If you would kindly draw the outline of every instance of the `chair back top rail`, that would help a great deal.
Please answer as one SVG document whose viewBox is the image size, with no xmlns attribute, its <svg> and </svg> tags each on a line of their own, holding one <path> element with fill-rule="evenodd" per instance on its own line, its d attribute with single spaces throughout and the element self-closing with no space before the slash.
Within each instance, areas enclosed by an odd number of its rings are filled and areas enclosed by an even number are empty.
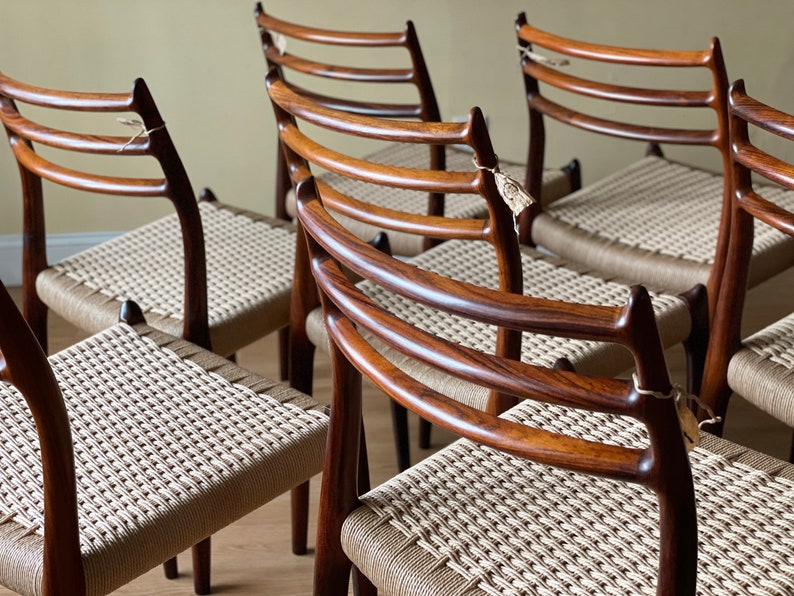
<svg viewBox="0 0 794 596">
<path fill-rule="evenodd" d="M 723 146 L 727 133 L 723 110 L 727 78 L 718 38 L 712 39 L 708 49 L 700 51 L 661 50 L 621 47 L 583 42 L 548 33 L 530 25 L 522 12 L 515 23 L 530 110 L 534 110 L 581 129 L 622 138 L 657 143 Z M 717 112 L 717 125 L 712 129 L 684 129 L 660 126 L 640 126 L 621 121 L 599 118 L 578 110 L 567 108 L 540 93 L 539 82 L 576 95 L 631 104 L 662 107 L 690 107 L 711 108 Z M 710 70 L 712 82 L 710 88 L 702 90 L 647 88 L 614 84 L 564 73 L 541 54 L 543 49 L 590 61 L 631 66 L 654 67 L 704 68 Z"/>
<path fill-rule="evenodd" d="M 497 164 L 482 113 L 477 109 L 472 110 L 468 122 L 456 123 L 392 120 L 335 110 L 302 95 L 280 78 L 278 71 L 272 68 L 268 78 L 268 92 L 274 106 L 281 141 L 292 178 L 296 182 L 306 177 L 314 166 L 322 167 L 343 177 L 385 187 L 428 192 L 481 194 L 492 213 L 491 219 L 446 218 L 442 216 L 410 213 L 400 210 L 399 206 L 383 208 L 368 204 L 364 196 L 354 197 L 326 182 L 319 183 L 328 200 L 328 207 L 383 229 L 402 231 L 445 239 L 453 238 L 484 239 L 494 243 L 495 227 L 505 226 L 504 234 L 508 241 L 515 241 L 510 211 L 496 190 L 492 172 L 472 167 L 472 171 L 466 172 L 413 168 L 377 163 L 344 154 L 308 137 L 299 126 L 304 122 L 346 135 L 382 141 L 431 146 L 450 144 L 464 144 L 473 148 L 473 158 L 487 168 L 494 168 Z"/>
</svg>

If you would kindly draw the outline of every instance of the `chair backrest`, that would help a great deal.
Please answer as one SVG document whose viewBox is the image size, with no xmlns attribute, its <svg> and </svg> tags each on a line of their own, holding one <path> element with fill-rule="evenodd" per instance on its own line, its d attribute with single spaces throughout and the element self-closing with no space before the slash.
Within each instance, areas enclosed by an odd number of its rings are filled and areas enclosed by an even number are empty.
<svg viewBox="0 0 794 596">
<path fill-rule="evenodd" d="M 319 104 L 349 113 L 387 118 L 414 119 L 429 122 L 441 121 L 440 113 L 430 77 L 413 23 L 409 20 L 404 31 L 394 32 L 359 32 L 332 30 L 290 23 L 266 13 L 260 2 L 256 4 L 255 15 L 268 68 L 278 68 L 282 78 L 296 84 L 298 76 L 307 83 L 295 89 Z M 368 86 L 415 87 L 416 97 L 414 101 L 383 101 L 366 99 Z M 276 213 L 278 217 L 286 218 L 285 196 L 291 185 L 282 152 L 278 151 Z M 445 170 L 445 152 L 443 147 L 429 146 L 429 162 L 432 169 Z M 444 196 L 432 193 L 428 197 L 428 214 L 444 214 Z M 328 63 L 327 53 L 341 50 L 345 55 L 344 59 L 360 66 L 343 65 Z M 400 66 L 392 66 L 396 51 L 403 51 L 408 57 L 402 59 Z M 382 66 L 363 66 L 377 61 L 382 62 Z M 332 94 L 338 89 L 344 89 L 343 94 Z"/>
<path fill-rule="evenodd" d="M 659 495 L 661 527 L 658 593 L 694 593 L 696 569 L 696 522 L 692 477 L 673 400 L 640 393 L 631 382 L 607 378 L 588 377 L 569 371 L 538 367 L 442 339 L 387 311 L 344 277 L 343 268 L 351 270 L 369 282 L 414 302 L 460 317 L 462 326 L 471 320 L 527 332 L 621 343 L 635 355 L 639 387 L 666 395 L 672 391 L 649 297 L 643 287 L 634 288 L 625 307 L 606 307 L 564 303 L 474 286 L 430 271 L 419 270 L 364 243 L 338 225 L 324 205 L 325 196 L 309 178 L 298 185 L 298 214 L 308 239 L 311 269 L 320 289 L 326 324 L 331 338 L 335 382 L 329 444 L 324 475 L 332 479 L 328 497 L 339 500 L 328 507 L 344 518 L 357 504 L 356 493 L 351 494 L 357 471 L 355 456 L 334 451 L 342 440 L 336 433 L 356 433 L 361 424 L 360 397 L 348 382 L 359 372 L 396 401 L 432 423 L 487 446 L 550 465 L 649 486 Z M 461 404 L 415 379 L 381 354 L 383 344 L 403 354 L 405 358 L 436 369 L 449 376 L 523 400 L 535 400 L 553 407 L 568 407 L 628 416 L 641 421 L 648 430 L 648 446 L 642 449 L 595 442 L 515 422 Z M 335 520 L 321 519 L 324 531 L 334 527 Z M 348 446 L 357 446 L 357 438 L 345 436 Z"/>
<path fill-rule="evenodd" d="M 489 212 L 489 217 L 478 219 L 455 218 L 401 211 L 398 205 L 386 208 L 368 204 L 366 195 L 351 197 L 323 182 L 317 182 L 326 207 L 334 212 L 388 231 L 392 230 L 444 240 L 458 239 L 490 242 L 497 257 L 492 284 L 506 292 L 522 293 L 523 283 L 520 256 L 511 210 L 498 192 L 492 169 L 498 165 L 481 110 L 473 109 L 467 122 L 455 123 L 438 123 L 392 120 L 353 114 L 326 106 L 301 93 L 281 78 L 275 69 L 268 74 L 268 92 L 274 107 L 281 141 L 293 181 L 297 183 L 311 174 L 310 168 L 322 168 L 345 177 L 368 183 L 375 193 L 380 186 L 425 192 L 481 195 Z M 342 135 L 341 141 L 350 136 L 421 147 L 460 144 L 471 148 L 474 161 L 484 169 L 472 167 L 471 171 L 463 172 L 401 167 L 355 158 L 307 136 L 302 129 L 315 125 Z M 497 331 L 497 348 L 502 354 L 518 358 L 520 351 L 520 334 L 506 328 Z M 305 268 L 296 266 L 296 276 Z M 299 299 L 294 290 L 293 300 Z"/>
<path fill-rule="evenodd" d="M 44 575 L 42 584 L 43 594 L 53 594 L 61 592 L 81 593 L 84 580 L 79 538 L 74 457 L 69 419 L 60 389 L 44 352 L 2 282 L 0 283 L 0 380 L 14 386 L 25 400 L 34 420 L 40 443 L 44 492 Z"/>
<path fill-rule="evenodd" d="M 723 169 L 726 176 L 729 166 L 726 97 L 728 82 L 719 41 L 715 37 L 707 49 L 699 51 L 656 50 L 621 47 L 582 42 L 537 29 L 528 23 L 525 14 L 521 13 L 515 21 L 529 112 L 529 150 L 526 186 L 531 194 L 539 193 L 545 153 L 545 117 L 591 132 L 650 143 L 649 152 L 660 154 L 659 144 L 713 146 L 721 152 Z M 714 111 L 715 123 L 713 128 L 702 129 L 640 124 L 633 123 L 625 106 L 629 104 L 657 108 L 657 116 L 666 108 L 707 108 Z M 613 80 L 630 80 L 633 73 L 648 67 L 662 70 L 673 68 L 685 70 L 700 69 L 710 75 L 710 86 L 697 90 L 659 87 L 654 89 L 628 84 L 614 84 Z M 570 74 L 564 70 L 576 66 L 568 63 L 576 58 L 590 67 L 599 64 L 616 66 L 596 71 L 608 70 L 601 80 Z M 530 220 L 539 210 L 539 204 L 526 213 L 522 225 L 522 242 L 530 242 Z M 594 115 L 605 101 L 618 103 L 609 113 L 610 118 Z M 556 90 L 568 105 L 550 97 L 541 87 L 541 83 Z M 726 190 L 723 212 L 727 210 L 729 202 Z M 580 98 L 590 98 L 603 101 L 584 102 Z M 722 263 L 717 263 L 713 269 L 720 272 Z M 721 232 L 719 243 L 725 241 Z M 643 118 L 655 116 L 644 113 Z M 620 67 L 621 75 L 615 72 Z"/>
<path fill-rule="evenodd" d="M 764 150 L 764 131 L 787 141 L 794 141 L 794 116 L 764 104 L 746 93 L 743 79 L 731 84 L 728 97 L 729 112 L 731 161 L 730 180 L 731 198 L 730 241 L 728 246 L 725 271 L 723 275 L 713 321 L 702 391 L 703 400 L 720 416 L 724 415 L 730 392 L 715 392 L 715 387 L 722 383 L 732 356 L 741 345 L 741 327 L 749 276 L 750 260 L 753 248 L 755 221 L 759 221 L 794 237 L 794 214 L 779 201 L 784 192 L 794 190 L 794 164 Z M 754 175 L 773 185 L 759 185 L 753 181 Z"/>
<path fill-rule="evenodd" d="M 34 288 L 37 274 L 48 266 L 45 239 L 45 219 L 42 180 L 87 192 L 134 197 L 165 197 L 173 203 L 181 226 L 185 262 L 184 337 L 205 347 L 209 347 L 207 312 L 206 264 L 202 226 L 196 199 L 186 172 L 145 82 L 141 79 L 135 80 L 131 92 L 117 94 L 62 91 L 36 87 L 20 82 L 0 73 L 0 116 L 19 166 L 24 202 L 23 284 L 28 288 Z M 101 127 L 106 113 L 121 113 L 131 117 L 122 120 L 133 127 L 126 136 L 99 135 L 92 132 L 71 132 L 32 120 L 20 112 L 17 104 L 26 104 L 56 110 L 101 113 L 96 125 Z M 163 178 L 126 177 L 88 172 L 53 161 L 65 159 L 64 152 L 74 152 L 124 157 L 149 156 L 158 162 Z M 48 151 L 47 158 L 34 150 L 35 144 L 64 151 Z M 36 295 L 34 291 L 25 291 L 26 301 Z M 23 306 L 27 317 L 29 308 L 26 302 Z"/>
</svg>

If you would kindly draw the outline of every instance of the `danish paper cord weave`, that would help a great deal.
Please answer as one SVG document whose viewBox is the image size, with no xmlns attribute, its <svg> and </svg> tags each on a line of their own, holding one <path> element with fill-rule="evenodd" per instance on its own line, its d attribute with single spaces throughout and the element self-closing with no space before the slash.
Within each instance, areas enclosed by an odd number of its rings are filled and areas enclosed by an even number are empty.
<svg viewBox="0 0 794 596">
<path fill-rule="evenodd" d="M 603 305 L 620 305 L 625 303 L 629 295 L 629 286 L 587 274 L 585 270 L 565 267 L 561 260 L 552 258 L 525 247 L 522 259 L 525 293 L 537 297 Z M 614 344 L 575 340 L 524 333 L 522 347 L 522 360 L 550 367 L 559 357 L 567 357 L 580 373 L 618 374 L 632 365 L 631 355 L 623 348 Z M 367 282 L 360 284 L 364 291 L 389 311 L 437 335 L 486 352 L 493 352 L 496 338 L 495 328 L 432 309 L 399 297 Z M 452 240 L 433 248 L 412 259 L 411 263 L 449 277 L 488 287 L 495 287 L 496 261 L 493 248 L 485 242 L 465 242 Z M 404 370 L 421 378 L 436 390 L 475 407 L 482 407 L 487 398 L 487 391 L 474 389 L 466 382 L 433 372 L 417 363 L 391 351 L 388 357 Z M 664 345 L 672 345 L 686 339 L 691 329 L 691 316 L 684 302 L 679 297 L 663 294 L 651 294 Z M 327 350 L 328 339 L 319 309 L 307 320 L 307 331 L 314 344 Z"/>
<path fill-rule="evenodd" d="M 606 271 L 615 271 L 626 278 L 646 280 L 650 283 L 675 290 L 686 290 L 698 283 L 706 283 L 714 257 L 723 199 L 723 177 L 652 156 L 648 156 L 616 173 L 584 188 L 557 202 L 535 221 L 532 230 L 534 241 L 550 250 Z M 762 264 L 768 260 L 792 263 L 794 241 L 765 224 L 757 223 L 754 252 L 765 257 L 756 266 L 765 268 L 753 272 L 753 279 L 765 279 L 770 271 L 780 271 L 780 265 Z M 794 192 L 769 187 L 763 193 L 783 205 L 794 207 Z M 648 252 L 643 259 L 638 256 L 637 248 Z M 682 266 L 689 271 L 684 275 Z"/>
<path fill-rule="evenodd" d="M 182 334 L 184 291 L 184 260 L 181 236 L 176 215 L 170 215 L 64 260 L 41 274 L 37 281 L 37 291 L 48 305 L 72 323 L 94 334 L 117 322 L 120 303 L 131 297 L 139 304 L 151 325 L 177 336 Z M 290 292 L 294 268 L 295 233 L 292 225 L 275 219 L 212 202 L 199 202 L 206 244 L 210 333 L 214 351 L 226 355 L 287 324 Z"/>
<path fill-rule="evenodd" d="M 428 193 L 397 189 L 361 182 L 326 171 L 320 178 L 339 191 L 378 206 L 394 208 L 417 214 L 427 213 L 428 203 Z M 429 151 L 427 147 L 400 143 L 394 143 L 368 156 L 369 160 L 380 163 L 417 168 L 429 168 Z M 450 194 L 445 197 L 445 215 L 454 218 L 478 218 L 487 216 L 487 206 L 482 197 L 476 195 Z M 543 196 L 544 204 L 570 193 L 570 184 L 567 174 L 560 170 L 545 170 L 543 178 Z M 423 250 L 423 237 L 389 231 L 390 247 L 395 255 L 414 256 Z M 448 147 L 446 169 L 450 171 L 473 171 L 472 153 Z M 382 230 L 374 226 L 342 216 L 335 215 L 340 222 L 359 237 L 368 240 Z M 500 168 L 513 178 L 524 181 L 526 165 L 500 161 Z M 294 193 L 289 193 L 287 203 L 288 213 L 295 218 Z"/>
<path fill-rule="evenodd" d="M 310 397 L 252 374 L 215 355 L 146 327 L 139 327 L 147 336 L 142 338 L 130 326 L 118 325 L 50 358 L 62 388 L 72 426 L 76 464 L 81 542 L 89 594 L 106 594 L 315 474 L 321 469 L 328 420 Z M 40 593 L 43 509 L 39 453 L 31 419 L 19 393 L 2 384 L 0 469 L 5 473 L 0 489 L 0 583 L 27 595 Z"/>
<path fill-rule="evenodd" d="M 728 371 L 728 383 L 733 390 L 741 395 L 748 401 L 790 426 L 794 426 L 794 313 L 751 336 L 743 342 L 744 348 L 738 351 L 731 360 Z"/>
<path fill-rule="evenodd" d="M 659 538 L 656 496 L 638 485 L 610 481 L 536 464 L 461 440 L 363 496 L 364 504 L 349 517 L 343 528 L 343 546 L 350 559 L 387 594 L 444 594 L 542 594 L 546 595 L 655 594 Z M 794 559 L 792 555 L 794 467 L 711 436 L 705 436 L 703 445 L 690 454 L 696 491 L 699 535 L 698 594 L 708 595 L 773 594 L 780 596 L 794 593 Z M 610 423 L 579 411 L 560 412 L 558 407 L 523 402 L 505 416 L 540 427 L 600 441 L 640 446 L 645 444 L 644 431 L 631 421 L 613 417 Z"/>
</svg>

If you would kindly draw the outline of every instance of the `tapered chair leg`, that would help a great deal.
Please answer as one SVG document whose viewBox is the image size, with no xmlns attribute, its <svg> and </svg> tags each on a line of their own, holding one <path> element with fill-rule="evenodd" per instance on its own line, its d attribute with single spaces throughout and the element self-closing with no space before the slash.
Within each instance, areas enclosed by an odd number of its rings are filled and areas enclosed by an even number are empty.
<svg viewBox="0 0 794 596">
<path fill-rule="evenodd" d="M 309 493 L 310 483 L 306 482 L 292 489 L 291 494 L 291 514 L 292 536 L 292 550 L 295 555 L 304 555 L 307 551 L 308 519 L 309 511 Z"/>
<path fill-rule="evenodd" d="M 202 595 L 209 594 L 211 590 L 210 583 L 211 557 L 211 537 L 208 537 L 192 547 L 192 558 L 194 578 L 194 590 L 195 594 Z"/>
</svg>

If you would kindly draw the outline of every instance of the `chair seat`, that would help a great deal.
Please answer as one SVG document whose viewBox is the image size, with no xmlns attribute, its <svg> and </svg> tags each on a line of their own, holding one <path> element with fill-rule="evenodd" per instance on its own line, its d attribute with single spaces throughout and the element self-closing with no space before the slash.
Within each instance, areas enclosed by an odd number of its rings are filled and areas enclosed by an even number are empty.
<svg viewBox="0 0 794 596">
<path fill-rule="evenodd" d="M 184 288 L 183 251 L 176 215 L 169 215 L 55 264 L 38 275 L 36 289 L 42 300 L 52 309 L 78 327 L 94 333 L 113 325 L 118 319 L 119 307 L 125 299 L 137 301 L 150 325 L 176 336 L 182 336 Z M 293 224 L 215 202 L 199 202 L 207 255 L 209 322 L 213 351 L 226 356 L 288 323 L 290 295 L 294 268 L 295 232 Z"/>
<path fill-rule="evenodd" d="M 106 594 L 316 474 L 322 467 L 328 418 L 312 398 L 253 374 L 212 353 L 148 327 L 119 324 L 49 358 L 63 393 L 72 428 L 75 455 L 81 548 L 86 574 L 87 594 Z M 3 405 L 0 429 L 0 464 L 5 472 L 0 494 L 0 583 L 23 594 L 39 594 L 41 581 L 43 505 L 40 457 L 32 419 L 19 392 L 7 385 L 0 385 Z"/>
<path fill-rule="evenodd" d="M 728 372 L 728 383 L 731 389 L 742 396 L 748 401 L 788 425 L 794 427 L 794 312 L 743 341 L 743 348 L 736 352 L 729 363 Z"/>
<path fill-rule="evenodd" d="M 352 561 L 385 594 L 467 594 L 655 594 L 659 545 L 657 496 L 641 486 L 601 479 L 530 462 L 461 439 L 361 497 L 363 504 L 346 519 L 342 532 L 343 548 Z M 794 525 L 790 507 L 794 496 L 794 466 L 706 434 L 701 445 L 690 454 L 697 500 L 699 542 L 698 594 L 794 594 L 794 561 L 791 556 L 791 537 Z M 523 402 L 504 415 L 512 419 L 597 440 L 639 446 L 646 444 L 642 427 L 627 419 L 560 410 L 549 405 Z"/>
<path fill-rule="evenodd" d="M 409 213 L 427 213 L 428 193 L 368 184 L 332 173 L 326 173 L 318 177 L 336 189 L 356 198 L 364 198 L 373 205 L 385 207 L 397 207 Z M 425 146 L 417 147 L 401 143 L 394 143 L 368 156 L 367 159 L 381 163 L 419 168 L 428 168 L 429 158 Z M 445 213 L 448 217 L 461 218 L 472 218 L 487 217 L 487 207 L 480 196 L 452 194 L 445 198 Z M 545 169 L 543 176 L 543 203 L 547 204 L 571 192 L 569 175 L 561 169 Z M 423 251 L 423 238 L 416 235 L 389 231 L 390 246 L 394 255 L 413 256 Z M 470 152 L 448 147 L 446 153 L 448 171 L 471 171 L 474 166 Z M 360 238 L 370 240 L 382 229 L 335 213 L 335 218 Z M 526 165 L 501 161 L 500 168 L 504 173 L 523 183 L 526 172 Z M 294 191 L 289 191 L 286 201 L 286 210 L 291 217 L 296 217 Z"/>
<path fill-rule="evenodd" d="M 723 200 L 723 176 L 678 164 L 656 156 L 649 156 L 556 202 L 534 220 L 531 233 L 535 243 L 555 253 L 603 271 L 609 271 L 627 279 L 637 280 L 673 291 L 684 291 L 699 283 L 707 283 L 714 258 Z M 755 284 L 794 263 L 794 240 L 763 224 L 757 224 L 750 284 Z M 769 197 L 794 208 L 794 193 L 771 188 Z"/>
<path fill-rule="evenodd" d="M 542 298 L 553 298 L 572 302 L 605 305 L 623 305 L 629 294 L 629 285 L 608 280 L 527 247 L 521 247 L 525 294 Z M 582 374 L 620 374 L 633 364 L 628 350 L 614 344 L 558 338 L 524 333 L 522 344 L 522 360 L 551 367 L 559 357 L 566 357 Z M 379 288 L 374 292 L 372 284 L 363 281 L 361 286 L 367 294 L 399 316 L 415 322 L 432 333 L 487 352 L 493 352 L 496 334 L 494 328 L 467 320 L 463 322 L 450 315 L 404 300 Z M 484 242 L 451 240 L 422 253 L 410 261 L 418 266 L 455 279 L 464 280 L 482 286 L 495 287 L 496 261 L 492 247 Z M 390 350 L 387 357 L 407 371 L 417 375 L 436 390 L 474 407 L 483 408 L 487 399 L 487 392 L 479 387 L 475 390 L 466 382 L 440 375 L 427 369 L 413 370 L 420 365 Z M 652 294 L 662 340 L 665 346 L 675 345 L 687 338 L 691 329 L 691 315 L 684 301 L 675 295 Z M 307 333 L 313 344 L 327 351 L 328 337 L 320 309 L 316 309 L 307 318 Z"/>
</svg>

